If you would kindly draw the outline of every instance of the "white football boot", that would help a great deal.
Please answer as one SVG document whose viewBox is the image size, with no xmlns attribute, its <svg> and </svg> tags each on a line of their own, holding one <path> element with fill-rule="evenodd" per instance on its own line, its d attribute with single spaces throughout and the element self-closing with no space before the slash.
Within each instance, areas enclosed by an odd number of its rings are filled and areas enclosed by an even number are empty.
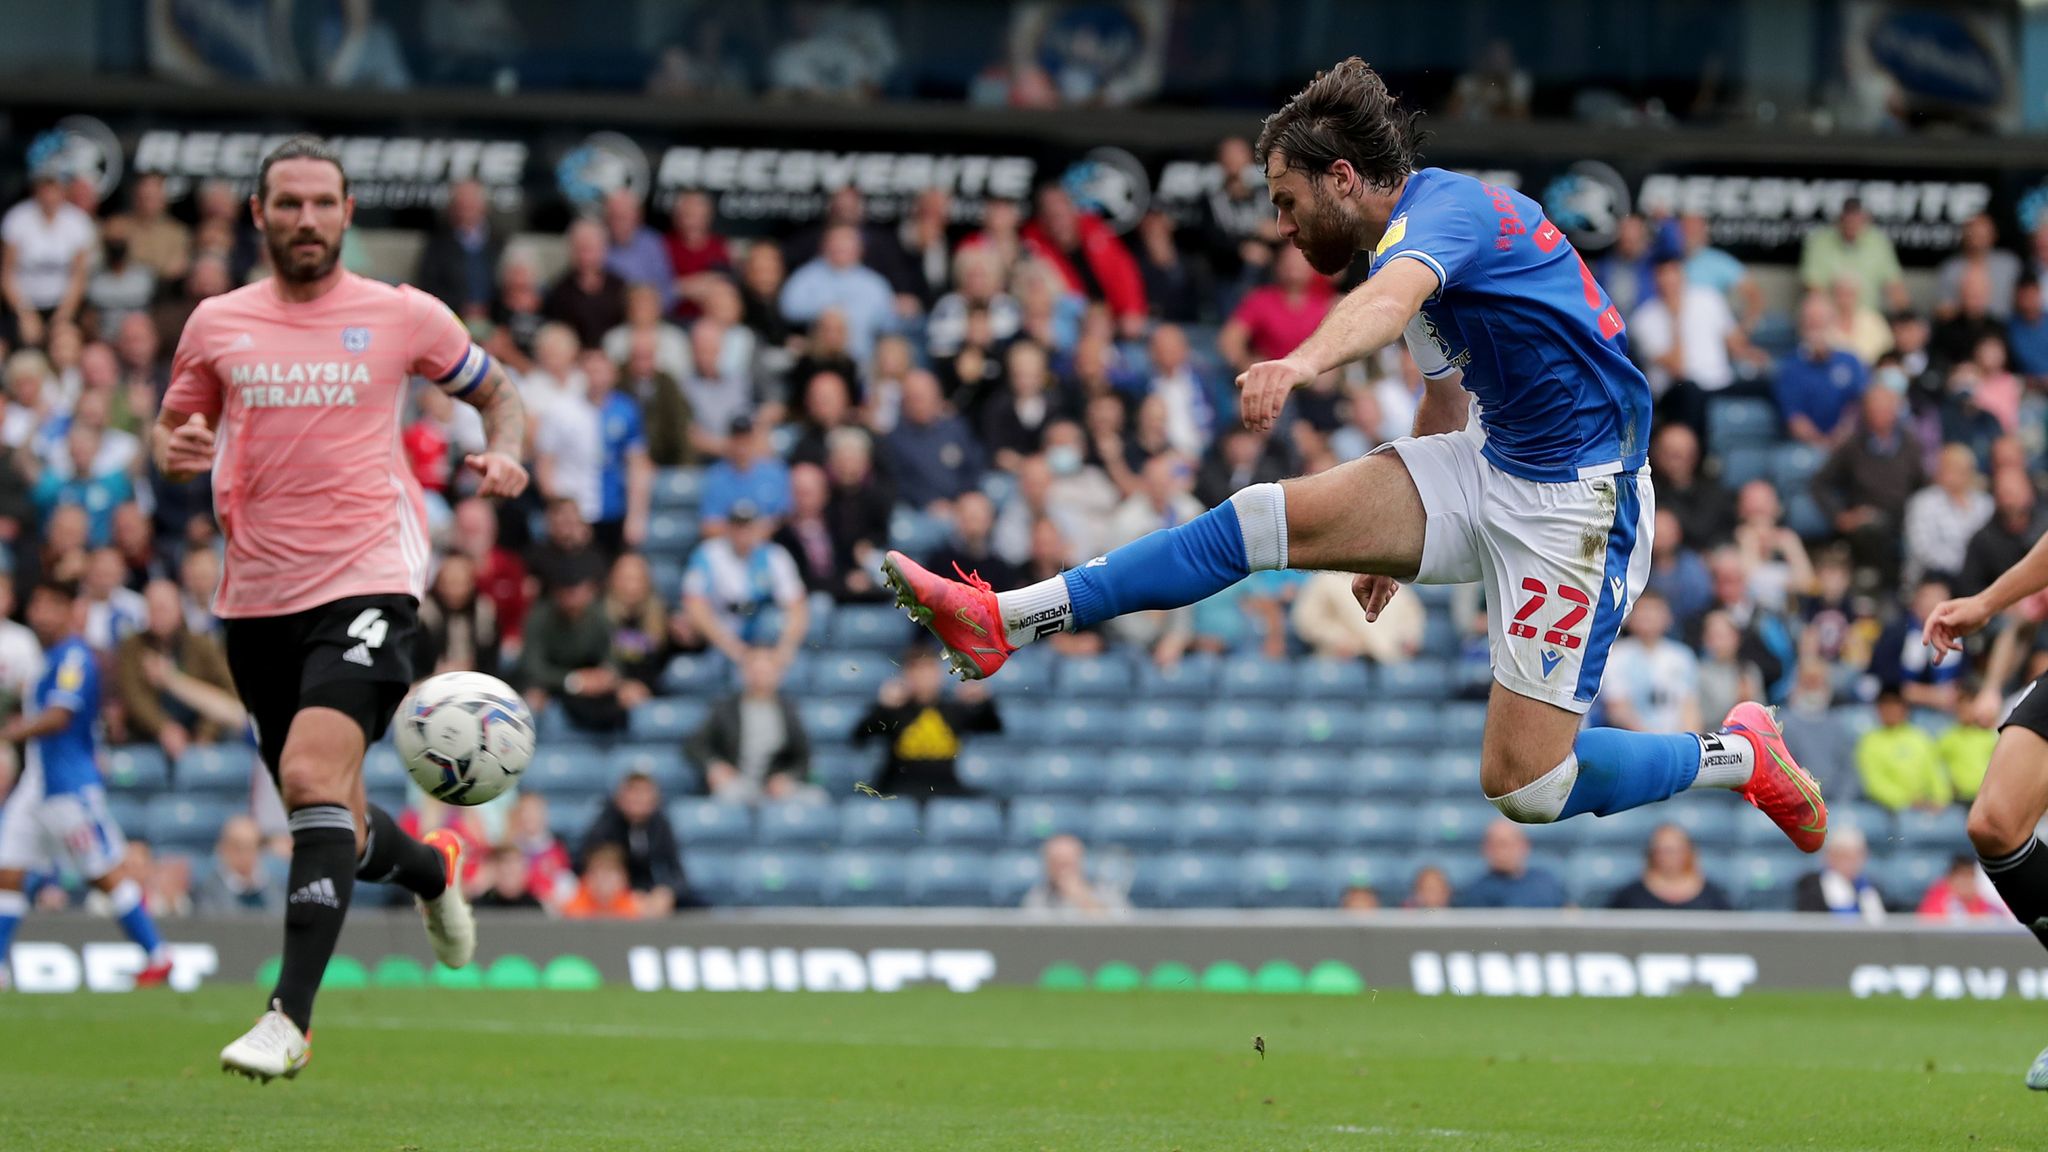
<svg viewBox="0 0 2048 1152">
<path fill-rule="evenodd" d="M 2028 1088 L 2039 1091 L 2048 1091 L 2048 1050 L 2044 1050 L 2035 1060 L 2029 1069 L 2025 1081 Z"/>
<path fill-rule="evenodd" d="M 463 968 L 471 962 L 475 950 L 476 932 L 473 914 L 461 891 L 461 864 L 463 845 L 459 837 L 445 829 L 437 829 L 424 836 L 423 842 L 437 851 L 442 857 L 446 873 L 446 886 L 443 893 L 432 900 L 414 897 L 423 917 L 437 960 L 450 969 Z"/>
<path fill-rule="evenodd" d="M 277 1077 L 294 1078 L 310 1062 L 310 1037 L 300 1033 L 296 1025 L 282 1012 L 278 1001 L 273 1000 L 271 1007 L 247 1033 L 224 1048 L 221 1053 L 222 1068 L 266 1084 Z"/>
</svg>

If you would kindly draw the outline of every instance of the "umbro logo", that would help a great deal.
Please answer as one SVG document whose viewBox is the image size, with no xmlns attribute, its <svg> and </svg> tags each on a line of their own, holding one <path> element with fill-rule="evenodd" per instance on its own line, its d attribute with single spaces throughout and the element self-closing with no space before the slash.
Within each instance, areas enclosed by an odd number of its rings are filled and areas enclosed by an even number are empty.
<svg viewBox="0 0 2048 1152">
<path fill-rule="evenodd" d="M 317 904 L 339 909 L 340 903 L 331 879 L 323 877 L 299 888 L 289 896 L 288 904 Z"/>
<path fill-rule="evenodd" d="M 373 667 L 373 659 L 365 643 L 359 642 L 343 654 L 341 660 L 365 667 Z"/>
<path fill-rule="evenodd" d="M 234 352 L 252 348 L 256 345 L 253 337 L 247 331 L 235 335 L 227 344 L 223 350 L 225 352 Z"/>
<path fill-rule="evenodd" d="M 1544 678 L 1548 679 L 1562 659 L 1562 655 L 1554 650 L 1546 650 L 1540 654 Z"/>
</svg>

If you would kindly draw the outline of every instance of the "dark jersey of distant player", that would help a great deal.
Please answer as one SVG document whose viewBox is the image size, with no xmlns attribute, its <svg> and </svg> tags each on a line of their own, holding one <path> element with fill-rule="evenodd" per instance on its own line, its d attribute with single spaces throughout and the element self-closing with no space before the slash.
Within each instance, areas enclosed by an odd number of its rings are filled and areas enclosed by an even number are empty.
<svg viewBox="0 0 2048 1152">
<path fill-rule="evenodd" d="M 70 712 L 70 722 L 58 732 L 36 739 L 31 747 L 40 764 L 46 795 L 75 793 L 102 782 L 95 754 L 95 732 L 100 706 L 100 683 L 95 657 L 82 639 L 74 636 L 59 643 L 48 654 L 45 670 L 33 689 L 33 713 L 38 714 L 56 707 Z"/>
<path fill-rule="evenodd" d="M 1411 258 L 1429 267 L 1441 285 L 1411 324 L 1408 342 L 1425 374 L 1436 379 L 1461 370 L 1463 386 L 1478 399 L 1487 459 L 1509 475 L 1540 482 L 1561 482 L 1639 469 L 1645 462 L 1653 399 L 1647 381 L 1628 356 L 1622 318 L 1573 248 L 1532 199 L 1514 191 L 1441 169 L 1427 167 L 1410 176 L 1370 263 L 1374 274 L 1394 259 Z"/>
</svg>

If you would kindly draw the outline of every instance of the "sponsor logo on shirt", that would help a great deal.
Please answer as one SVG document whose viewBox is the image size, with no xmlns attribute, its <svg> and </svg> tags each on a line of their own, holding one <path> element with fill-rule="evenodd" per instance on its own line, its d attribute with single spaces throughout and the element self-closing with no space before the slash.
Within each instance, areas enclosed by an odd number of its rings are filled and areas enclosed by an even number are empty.
<svg viewBox="0 0 2048 1152">
<path fill-rule="evenodd" d="M 355 386 L 370 384 L 369 368 L 361 363 L 330 361 L 306 361 L 302 362 L 262 362 L 234 365 L 229 371 L 229 383 L 239 389 L 243 408 L 352 407 L 358 403 Z"/>
<path fill-rule="evenodd" d="M 1405 238 L 1407 217 L 1405 213 L 1390 222 L 1380 242 L 1374 251 L 1375 259 L 1383 255 L 1392 247 Z"/>
</svg>

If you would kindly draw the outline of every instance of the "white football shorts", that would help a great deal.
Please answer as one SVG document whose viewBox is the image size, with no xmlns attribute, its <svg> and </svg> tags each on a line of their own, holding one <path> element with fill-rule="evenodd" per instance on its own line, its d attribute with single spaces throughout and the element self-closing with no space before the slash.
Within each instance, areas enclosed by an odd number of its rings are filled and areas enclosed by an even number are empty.
<svg viewBox="0 0 2048 1152">
<path fill-rule="evenodd" d="M 0 869 L 34 871 L 67 859 L 86 880 L 97 880 L 111 873 L 123 860 L 126 841 L 106 805 L 104 789 L 94 786 L 73 793 L 45 794 L 41 770 L 31 761 L 0 808 Z"/>
</svg>

